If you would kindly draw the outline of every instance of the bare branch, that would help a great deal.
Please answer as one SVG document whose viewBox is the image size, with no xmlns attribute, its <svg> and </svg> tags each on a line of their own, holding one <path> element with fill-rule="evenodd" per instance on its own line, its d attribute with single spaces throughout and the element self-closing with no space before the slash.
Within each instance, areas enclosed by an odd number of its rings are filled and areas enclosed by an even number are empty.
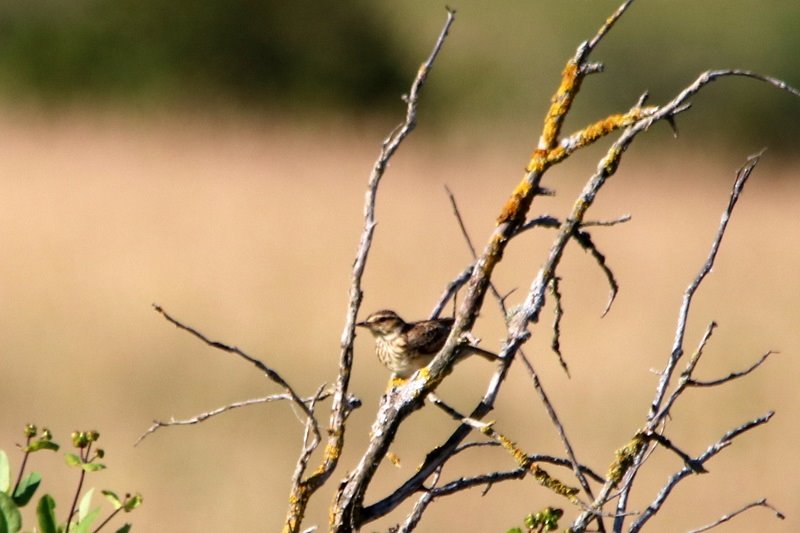
<svg viewBox="0 0 800 533">
<path fill-rule="evenodd" d="M 656 498 L 636 519 L 631 525 L 629 531 L 634 533 L 640 530 L 646 522 L 656 514 L 664 503 L 671 492 L 679 482 L 695 472 L 694 467 L 687 465 L 671 476 Z M 768 422 L 775 413 L 770 411 L 765 415 L 749 421 L 727 432 L 704 452 L 693 460 L 693 464 L 701 466 L 729 445 L 737 437 L 743 433 Z"/>
<path fill-rule="evenodd" d="M 363 297 L 361 282 L 371 245 L 376 223 L 375 210 L 378 187 L 389 162 L 403 141 L 415 128 L 419 96 L 436 59 L 442 48 L 454 20 L 455 12 L 448 9 L 447 18 L 430 55 L 419 68 L 408 95 L 404 99 L 407 105 L 405 119 L 384 141 L 379 155 L 374 165 L 368 182 L 364 210 L 364 224 L 353 268 L 345 323 L 340 342 L 341 349 L 338 376 L 335 386 L 328 431 L 328 439 L 322 463 L 309 478 L 291 489 L 285 531 L 298 532 L 310 496 L 328 479 L 337 465 L 344 442 L 345 422 L 349 412 L 348 391 L 352 367 L 356 317 Z M 343 523 L 352 523 L 351 517 L 340 517 Z"/>
<path fill-rule="evenodd" d="M 526 468 L 519 468 L 518 469 L 507 471 L 500 471 L 469 477 L 462 477 L 447 483 L 439 487 L 432 489 L 430 493 L 432 497 L 436 498 L 449 495 L 478 486 L 485 485 L 488 487 L 496 483 L 509 480 L 520 480 L 525 478 L 529 472 Z"/>
<path fill-rule="evenodd" d="M 497 218 L 497 224 L 482 252 L 472 267 L 466 290 L 447 341 L 433 361 L 398 389 L 392 389 L 383 397 L 373 429 L 374 436 L 361 460 L 341 486 L 336 500 L 332 527 L 358 527 L 392 510 L 409 495 L 419 490 L 425 479 L 447 460 L 472 428 L 463 422 L 445 443 L 428 454 L 418 472 L 391 495 L 368 507 L 362 506 L 366 489 L 400 425 L 412 412 L 421 407 L 423 400 L 447 375 L 455 360 L 460 340 L 471 330 L 491 283 L 491 277 L 509 242 L 524 223 L 534 197 L 541 189 L 541 179 L 549 167 L 560 162 L 576 149 L 587 146 L 613 131 L 624 128 L 623 132 L 601 161 L 560 228 L 546 261 L 536 277 L 520 309 L 509 325 L 508 336 L 499 354 L 503 361 L 491 378 L 482 399 L 469 415 L 469 420 L 478 421 L 491 410 L 515 355 L 530 336 L 527 325 L 537 321 L 544 305 L 546 288 L 555 274 L 566 245 L 575 235 L 600 189 L 617 170 L 622 155 L 637 135 L 659 120 L 672 120 L 675 115 L 687 109 L 687 99 L 716 78 L 727 76 L 748 76 L 772 83 L 778 81 L 745 71 L 709 71 L 663 107 L 642 107 L 643 99 L 629 111 L 591 125 L 572 137 L 567 145 L 558 143 L 560 128 L 585 75 L 597 71 L 596 65 L 586 63 L 588 52 L 606 30 L 601 29 L 597 38 L 582 47 L 563 72 L 561 85 L 553 97 L 539 144 L 526 168 L 526 173 L 506 202 Z M 604 502 L 611 487 L 607 481 L 604 492 L 595 500 Z M 609 27 L 616 20 L 613 16 L 604 27 Z M 618 13 L 623 12 L 631 2 L 626 2 Z M 598 511 L 590 510 L 593 518 Z"/>
<path fill-rule="evenodd" d="M 553 407 L 543 389 L 534 368 L 520 348 L 520 354 L 533 379 L 534 385 L 563 443 L 573 470 L 583 489 L 589 496 L 593 497 L 591 489 L 584 476 L 587 469 L 577 461 L 573 449 L 564 429 Z M 569 370 L 562 356 L 558 342 L 560 329 L 560 318 L 563 313 L 560 306 L 560 293 L 556 297 L 556 316 L 554 325 L 553 348 L 558 357 L 561 364 L 569 377 Z M 556 217 L 544 215 L 525 223 L 517 233 L 533 227 L 560 227 L 561 223 Z M 454 197 L 448 189 L 452 206 L 464 236 L 473 254 L 475 249 L 466 230 Z M 492 283 L 490 286 L 498 302 L 504 317 L 508 320 L 509 315 L 505 303 L 506 296 L 501 296 Z M 553 280 L 555 293 L 557 293 L 557 276 Z M 465 417 L 462 415 L 457 415 L 456 419 Z M 617 222 L 612 221 L 607 225 L 612 225 Z M 602 479 L 598 475 L 597 479 Z"/>
<path fill-rule="evenodd" d="M 763 354 L 761 358 L 745 370 L 731 373 L 727 376 L 714 380 L 709 380 L 705 381 L 692 378 L 688 380 L 687 385 L 697 387 L 709 387 L 721 385 L 734 380 L 748 375 L 762 365 L 768 358 L 770 356 L 779 353 L 771 350 Z"/>
<path fill-rule="evenodd" d="M 154 420 L 153 424 L 140 436 L 134 444 L 134 446 L 138 446 L 146 437 L 163 427 L 198 424 L 208 419 L 226 412 L 237 408 L 283 400 L 293 401 L 292 395 L 285 393 L 283 394 L 278 394 L 236 402 L 205 412 L 199 414 L 187 419 L 181 419 L 179 420 L 172 418 L 168 421 L 164 421 Z M 302 400 L 305 404 L 310 404 L 316 399 L 324 399 L 330 396 L 330 392 L 325 392 L 318 397 L 314 397 L 306 398 Z"/>
<path fill-rule="evenodd" d="M 430 71 L 447 37 L 455 18 L 455 11 L 448 9 L 447 19 L 430 55 L 419 69 L 408 96 L 405 99 L 407 103 L 406 119 L 384 142 L 381 153 L 373 169 L 368 186 L 365 203 L 365 223 L 354 267 L 345 329 L 342 336 L 342 353 L 340 361 L 340 368 L 329 432 L 331 436 L 326 449 L 330 450 L 323 465 L 318 471 L 321 482 L 328 478 L 337 463 L 343 442 L 344 430 L 344 418 L 342 409 L 337 408 L 337 399 L 345 396 L 348 385 L 352 363 L 352 349 L 356 316 L 362 299 L 362 293 L 360 283 L 376 223 L 374 211 L 378 185 L 388 162 L 404 138 L 415 128 L 418 99 Z M 341 524 L 352 524 L 353 505 L 334 505 L 332 520 Z M 355 505 L 360 506 L 361 493 L 357 491 L 344 497 L 348 502 L 355 497 Z M 344 495 L 340 490 L 337 500 Z"/>
<path fill-rule="evenodd" d="M 653 419 L 655 420 L 664 420 L 674 404 L 690 383 L 692 374 L 703 353 L 704 348 L 717 326 L 716 322 L 711 322 L 708 326 L 702 338 L 698 347 L 690 359 L 680 377 L 679 382 L 670 396 L 665 402 L 660 414 Z"/>
<path fill-rule="evenodd" d="M 619 285 L 613 272 L 607 264 L 605 255 L 600 252 L 592 240 L 591 236 L 588 232 L 577 230 L 575 235 L 575 239 L 585 251 L 588 251 L 595 260 L 605 275 L 610 288 L 609 297 L 605 308 L 601 316 L 605 316 L 609 312 L 614 301 L 619 291 Z M 602 224 L 603 225 L 610 225 L 610 223 Z M 601 223 L 594 223 L 597 225 L 601 225 Z M 588 224 L 582 224 L 583 227 Z"/>
<path fill-rule="evenodd" d="M 581 228 L 589 227 L 594 226 L 614 226 L 620 224 L 629 222 L 632 218 L 630 214 L 625 214 L 615 219 L 607 220 L 585 221 L 581 224 Z"/>
<path fill-rule="evenodd" d="M 551 280 L 551 293 L 555 302 L 554 309 L 554 315 L 552 327 L 553 333 L 551 341 L 551 349 L 556 354 L 562 368 L 568 377 L 570 376 L 569 369 L 560 348 L 561 322 L 564 313 L 562 305 L 562 297 L 559 284 L 560 280 L 559 276 L 554 276 Z"/>
<path fill-rule="evenodd" d="M 747 163 L 738 171 L 729 202 L 722 216 L 721 222 L 707 259 L 700 272 L 686 291 L 679 315 L 675 341 L 665 369 L 662 373 L 648 416 L 645 431 L 655 432 L 669 413 L 662 409 L 667 387 L 677 363 L 683 352 L 683 341 L 691 300 L 699 285 L 711 269 L 733 209 L 745 183 L 757 164 L 760 153 L 749 158 Z M 601 164 L 598 176 L 612 171 L 617 167 L 619 157 L 638 132 L 642 131 L 655 120 L 664 118 L 684 105 L 687 98 L 708 83 L 722 76 L 741 75 L 760 79 L 764 78 L 745 71 L 710 71 L 700 76 L 696 81 L 668 104 L 662 107 L 650 118 L 644 119 L 626 130 L 614 144 L 608 155 Z M 620 492 L 617 504 L 617 517 L 614 528 L 620 530 L 622 518 L 627 515 L 626 508 L 632 485 L 631 481 L 638 471 L 647 448 L 646 446 L 635 449 L 630 466 L 626 471 L 629 480 Z M 608 500 L 617 480 L 610 479 L 602 488 L 592 507 L 599 510 Z M 574 522 L 572 527 L 574 531 L 583 531 L 594 516 L 589 513 L 583 513 Z M 771 83 L 778 80 L 766 79 Z"/>
<path fill-rule="evenodd" d="M 312 428 L 317 439 L 321 438 L 318 423 L 312 412 L 306 402 L 300 398 L 291 386 L 275 371 L 269 367 L 262 361 L 245 353 L 237 347 L 228 345 L 218 341 L 213 341 L 197 330 L 180 322 L 167 313 L 160 305 L 153 304 L 153 308 L 159 313 L 168 321 L 177 327 L 187 332 L 214 348 L 237 355 L 254 365 L 270 379 L 284 389 L 288 394 L 292 402 L 299 407 L 309 420 L 311 420 Z"/>
<path fill-rule="evenodd" d="M 712 268 L 729 220 L 745 184 L 758 163 L 761 155 L 760 153 L 748 158 L 747 162 L 737 173 L 728 204 L 722 215 L 719 227 L 712 243 L 708 257 L 695 278 L 685 292 L 682 304 L 679 312 L 677 328 L 670 357 L 659 382 L 654 400 L 651 406 L 647 421 L 652 421 L 667 414 L 661 410 L 663 398 L 678 361 L 683 353 L 683 345 L 688 316 L 693 297 L 700 285 Z"/>
<path fill-rule="evenodd" d="M 435 497 L 434 491 L 441 474 L 441 467 L 434 472 L 432 476 L 431 488 L 425 491 L 415 504 L 411 512 L 398 530 L 398 533 L 408 533 L 414 530 L 421 519 L 424 512 Z"/>
<path fill-rule="evenodd" d="M 473 260 L 477 259 L 477 252 L 473 244 L 465 225 L 459 209 L 454 195 L 450 189 L 445 184 L 445 188 L 449 198 L 454 215 L 457 221 L 463 237 L 470 251 Z"/>
<path fill-rule="evenodd" d="M 681 458 L 685 465 L 692 469 L 694 473 L 708 473 L 701 464 L 699 464 L 686 453 L 673 444 L 671 440 L 659 433 L 655 432 L 649 432 L 644 435 L 648 440 L 653 440 L 665 448 L 671 451 Z"/>
<path fill-rule="evenodd" d="M 761 499 L 747 504 L 728 514 L 722 516 L 714 522 L 705 526 L 690 531 L 687 533 L 701 533 L 707 531 L 716 527 L 755 507 L 765 507 L 773 511 L 778 519 L 785 520 L 785 515 L 766 501 L 766 499 Z"/>
<path fill-rule="evenodd" d="M 542 462 L 565 467 L 571 467 L 576 466 L 580 472 L 589 476 L 601 483 L 605 482 L 605 478 L 595 472 L 586 466 L 579 464 L 574 459 L 565 459 L 543 454 L 531 454 L 527 456 L 531 462 Z M 439 398 L 435 393 L 429 393 L 428 399 L 452 418 L 457 421 L 465 423 L 471 427 L 480 431 L 491 424 L 484 423 L 470 418 L 464 415 Z M 486 442 L 473 442 L 462 445 L 455 449 L 453 455 L 462 451 L 470 447 L 491 445 L 492 446 L 503 446 L 502 442 L 496 439 L 495 440 Z M 560 426 L 560 422 L 556 416 L 557 425 Z M 563 435 L 565 439 L 567 435 Z"/>
<path fill-rule="evenodd" d="M 448 284 L 431 313 L 430 318 L 437 318 L 447 304 L 471 277 L 473 273 L 474 263 L 466 268 L 452 281 Z"/>
<path fill-rule="evenodd" d="M 302 479 L 307 467 L 312 454 L 318 446 L 321 440 L 315 433 L 310 439 L 313 429 L 309 421 L 307 421 L 303 437 L 303 445 L 294 470 L 291 480 L 292 490 L 300 486 Z M 320 386 L 317 390 L 309 405 L 309 409 L 314 412 L 317 402 L 322 398 L 323 392 L 323 386 Z"/>
</svg>

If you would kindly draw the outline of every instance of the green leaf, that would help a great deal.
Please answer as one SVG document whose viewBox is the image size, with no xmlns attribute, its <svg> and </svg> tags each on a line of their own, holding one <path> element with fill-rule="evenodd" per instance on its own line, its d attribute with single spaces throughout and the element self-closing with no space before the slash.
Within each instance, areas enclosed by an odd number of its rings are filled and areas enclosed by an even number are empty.
<svg viewBox="0 0 800 533">
<path fill-rule="evenodd" d="M 20 507 L 25 506 L 31 499 L 41 483 L 42 477 L 38 472 L 30 472 L 20 483 L 12 497 L 16 504 Z"/>
<path fill-rule="evenodd" d="M 510 529 L 505 533 L 522 533 L 522 532 L 521 528 L 517 527 L 515 527 Z"/>
<path fill-rule="evenodd" d="M 122 507 L 122 503 L 118 496 L 112 491 L 108 490 L 102 490 L 101 492 L 112 505 L 115 510 Z"/>
<path fill-rule="evenodd" d="M 0 532 L 5 533 L 16 533 L 20 530 L 22 522 L 22 518 L 17 506 L 14 502 L 12 498 L 3 492 L 0 492 Z"/>
<path fill-rule="evenodd" d="M 94 488 L 92 488 L 86 492 L 86 493 L 81 499 L 78 506 L 78 520 L 81 521 L 88 515 L 90 509 L 92 496 L 93 496 Z"/>
<path fill-rule="evenodd" d="M 101 510 L 99 506 L 89 512 L 84 518 L 80 519 L 74 529 L 70 529 L 76 533 L 89 533 L 92 524 L 96 519 L 99 515 Z"/>
<path fill-rule="evenodd" d="M 10 465 L 7 454 L 4 450 L 0 450 L 0 492 L 8 493 L 10 486 Z"/>
<path fill-rule="evenodd" d="M 83 462 L 79 456 L 73 453 L 65 453 L 65 462 L 70 466 L 79 466 L 83 464 Z"/>
<path fill-rule="evenodd" d="M 124 512 L 130 512 L 141 505 L 143 501 L 143 496 L 139 493 L 137 493 L 133 496 L 128 498 L 125 503 L 124 508 Z"/>
<path fill-rule="evenodd" d="M 116 533 L 129 533 L 129 530 L 130 532 L 132 526 L 128 523 L 126 523 L 126 524 L 117 530 Z"/>
<path fill-rule="evenodd" d="M 47 450 L 56 451 L 59 449 L 59 445 L 51 440 L 43 439 L 38 439 L 27 446 L 23 449 L 28 452 L 34 452 L 42 450 Z"/>
<path fill-rule="evenodd" d="M 81 466 L 82 469 L 87 472 L 93 472 L 105 469 L 106 467 L 104 464 L 100 463 L 83 463 Z"/>
<path fill-rule="evenodd" d="M 56 517 L 54 511 L 56 504 L 54 499 L 49 494 L 45 494 L 39 501 L 37 505 L 37 517 L 39 528 L 42 533 L 57 533 Z"/>
</svg>

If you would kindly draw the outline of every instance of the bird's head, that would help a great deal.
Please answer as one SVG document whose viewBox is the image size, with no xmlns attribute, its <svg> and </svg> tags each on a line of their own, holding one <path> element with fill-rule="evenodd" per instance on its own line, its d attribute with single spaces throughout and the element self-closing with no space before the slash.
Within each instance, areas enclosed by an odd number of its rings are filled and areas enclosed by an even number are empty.
<svg viewBox="0 0 800 533">
<path fill-rule="evenodd" d="M 356 323 L 356 326 L 367 328 L 374 336 L 383 336 L 400 330 L 406 323 L 392 310 L 381 310 L 370 314 L 364 321 Z"/>
</svg>

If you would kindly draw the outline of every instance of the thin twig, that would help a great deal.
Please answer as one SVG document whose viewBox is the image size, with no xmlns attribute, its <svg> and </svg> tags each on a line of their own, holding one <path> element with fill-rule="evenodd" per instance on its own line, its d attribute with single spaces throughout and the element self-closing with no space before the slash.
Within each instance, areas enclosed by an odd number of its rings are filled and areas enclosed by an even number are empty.
<svg viewBox="0 0 800 533">
<path fill-rule="evenodd" d="M 560 343 L 561 329 L 561 323 L 564 313 L 562 302 L 562 296 L 560 290 L 560 277 L 554 276 L 551 280 L 551 292 L 554 302 L 554 316 L 552 326 L 553 334 L 551 340 L 551 350 L 555 353 L 562 368 L 568 377 L 570 377 L 569 369 L 561 351 Z"/>
<path fill-rule="evenodd" d="M 577 229 L 574 238 L 581 246 L 585 250 L 589 252 L 603 272 L 610 287 L 610 291 L 606 306 L 601 316 L 602 318 L 609 312 L 614 301 L 619 291 L 619 285 L 613 272 L 607 264 L 605 255 L 599 251 L 588 232 Z M 588 224 L 582 224 L 581 227 L 584 227 Z M 597 223 L 594 225 L 602 225 Z"/>
<path fill-rule="evenodd" d="M 678 397 L 675 393 L 665 401 L 665 395 L 678 363 L 684 352 L 684 340 L 689 312 L 694 295 L 705 278 L 711 271 L 730 218 L 744 186 L 759 160 L 761 153 L 750 157 L 744 166 L 739 169 L 733 186 L 728 204 L 723 212 L 719 226 L 706 260 L 697 275 L 687 288 L 679 311 L 674 342 L 665 367 L 660 376 L 655 395 L 648 414 L 645 431 L 656 431 L 669 414 L 669 410 Z M 616 510 L 620 513 L 625 511 L 633 484 L 629 481 L 620 492 Z M 645 450 L 641 450 L 634 459 L 627 475 L 632 481 L 641 466 Z M 700 346 L 702 347 L 713 330 L 710 326 Z M 686 380 L 675 389 L 681 394 L 686 385 Z M 698 352 L 689 364 L 691 368 L 696 364 L 699 354 Z M 679 99 L 674 99 L 671 104 L 677 105 Z M 616 521 L 621 528 L 621 518 Z"/>
<path fill-rule="evenodd" d="M 745 184 L 758 163 L 760 159 L 761 153 L 750 157 L 745 165 L 737 173 L 728 204 L 722 215 L 719 227 L 710 249 L 707 259 L 694 279 L 685 292 L 683 300 L 679 313 L 675 337 L 668 364 L 662 373 L 648 417 L 648 421 L 667 415 L 663 411 L 659 414 L 665 394 L 676 365 L 683 353 L 683 345 L 688 316 L 694 295 L 705 278 L 711 272 L 731 215 Z"/>
<path fill-rule="evenodd" d="M 665 401 L 660 414 L 653 419 L 655 420 L 664 420 L 674 404 L 689 384 L 694 370 L 703 354 L 703 350 L 717 326 L 716 322 L 712 321 L 708 326 L 701 339 L 698 347 L 693 354 L 680 376 L 679 381 L 669 398 Z"/>
<path fill-rule="evenodd" d="M 695 472 L 695 468 L 686 464 L 681 470 L 673 474 L 658 494 L 654 501 L 640 514 L 630 526 L 629 531 L 634 533 L 640 530 L 648 520 L 658 512 L 672 491 L 678 483 Z M 709 460 L 732 443 L 734 439 L 745 432 L 768 422 L 775 413 L 770 411 L 764 415 L 749 421 L 727 432 L 691 462 L 696 465 L 703 466 Z"/>
<path fill-rule="evenodd" d="M 421 519 L 423 514 L 429 505 L 435 499 L 435 489 L 441 475 L 441 467 L 431 475 L 431 487 L 424 491 L 423 495 L 420 497 L 403 523 L 398 529 L 398 533 L 409 533 L 415 529 Z"/>
<path fill-rule="evenodd" d="M 562 442 L 574 472 L 581 486 L 590 498 L 594 497 L 591 489 L 584 475 L 584 467 L 578 461 L 562 423 L 541 384 L 537 374 L 532 364 L 521 348 L 519 354 L 533 379 L 534 386 Z M 569 377 L 569 371 L 561 353 L 558 342 L 560 329 L 560 316 L 564 313 L 560 308 L 560 297 L 556 296 L 556 316 L 554 326 L 553 349 L 557 355 L 562 367 Z M 470 237 L 463 223 L 455 198 L 448 189 L 451 203 L 463 235 L 474 257 L 475 250 Z M 505 302 L 506 296 L 501 296 L 493 284 L 490 285 L 500 307 L 501 311 L 507 322 L 509 315 Z M 556 227 L 560 226 L 560 222 L 554 217 L 544 216 L 537 218 L 545 224 L 549 224 L 552 220 L 556 220 Z M 553 277 L 554 289 L 557 293 L 557 277 Z M 536 219 L 529 221 L 535 223 Z"/>
<path fill-rule="evenodd" d="M 312 429 L 317 438 L 321 438 L 320 434 L 319 425 L 309 407 L 299 396 L 284 378 L 274 370 L 268 366 L 262 361 L 244 352 L 237 347 L 228 345 L 218 341 L 211 340 L 202 333 L 194 328 L 184 324 L 173 317 L 169 314 L 159 305 L 153 303 L 153 308 L 159 313 L 169 322 L 199 339 L 211 347 L 230 353 L 237 355 L 255 366 L 269 379 L 284 389 L 290 397 L 291 401 L 300 408 L 307 418 L 312 421 Z"/>
<path fill-rule="evenodd" d="M 671 451 L 681 458 L 685 465 L 691 468 L 696 473 L 707 473 L 707 472 L 702 465 L 695 462 L 693 458 L 679 448 L 669 439 L 660 433 L 654 432 L 645 433 L 645 437 L 656 442 L 663 447 Z"/>
<path fill-rule="evenodd" d="M 771 350 L 761 356 L 761 358 L 745 370 L 736 372 L 732 372 L 727 376 L 713 380 L 698 380 L 693 378 L 689 379 L 687 385 L 695 387 L 709 387 L 721 385 L 734 380 L 748 375 L 762 365 L 768 358 L 770 356 L 779 353 Z"/>
<path fill-rule="evenodd" d="M 295 468 L 291 480 L 292 486 L 299 486 L 312 454 L 320 443 L 320 439 L 314 434 L 312 439 L 310 437 L 312 430 L 311 424 L 307 421 L 303 437 L 303 445 L 299 456 L 296 462 Z M 324 385 L 321 385 L 317 390 L 309 403 L 309 409 L 313 414 L 317 402 L 324 396 Z"/>
<path fill-rule="evenodd" d="M 690 531 L 687 533 L 701 533 L 707 531 L 716 527 L 755 507 L 764 507 L 773 511 L 778 519 L 785 520 L 785 515 L 773 506 L 768 503 L 766 499 L 761 499 L 747 504 L 732 512 L 722 516 L 712 523 Z"/>
<path fill-rule="evenodd" d="M 153 424 L 140 436 L 134 444 L 135 447 L 151 434 L 163 427 L 187 425 L 192 425 L 200 423 L 208 419 L 234 409 L 254 405 L 283 400 L 293 401 L 291 394 L 283 393 L 236 402 L 205 412 L 199 414 L 187 419 L 178 419 L 172 418 L 167 421 L 154 420 Z M 317 398 L 313 397 L 302 399 L 305 404 L 309 404 L 317 399 L 323 399 L 329 397 L 331 393 L 327 392 Z"/>
</svg>

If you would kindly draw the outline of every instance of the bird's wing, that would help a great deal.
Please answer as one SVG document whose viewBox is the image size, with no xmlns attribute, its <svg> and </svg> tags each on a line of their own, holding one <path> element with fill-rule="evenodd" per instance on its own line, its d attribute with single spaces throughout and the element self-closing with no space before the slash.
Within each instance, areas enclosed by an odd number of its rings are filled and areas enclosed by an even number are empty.
<svg viewBox="0 0 800 533">
<path fill-rule="evenodd" d="M 452 319 L 439 319 L 435 320 L 424 321 L 415 323 L 407 332 L 407 346 L 410 350 L 414 350 L 424 354 L 435 354 L 442 348 L 448 336 L 453 323 Z"/>
</svg>

